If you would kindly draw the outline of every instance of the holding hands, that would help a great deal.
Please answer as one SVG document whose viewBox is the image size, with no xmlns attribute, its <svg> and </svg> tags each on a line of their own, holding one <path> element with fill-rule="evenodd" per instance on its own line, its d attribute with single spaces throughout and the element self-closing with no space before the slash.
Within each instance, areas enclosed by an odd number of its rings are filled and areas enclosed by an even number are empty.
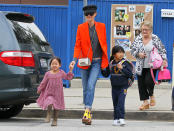
<svg viewBox="0 0 174 131">
<path fill-rule="evenodd" d="M 69 66 L 70 71 L 71 73 L 73 69 L 75 64 L 75 61 L 72 61 Z"/>
<path fill-rule="evenodd" d="M 40 94 L 41 92 L 42 91 L 37 91 L 37 94 Z"/>
<path fill-rule="evenodd" d="M 70 65 L 73 65 L 74 66 L 76 62 L 75 61 L 71 61 Z"/>
</svg>

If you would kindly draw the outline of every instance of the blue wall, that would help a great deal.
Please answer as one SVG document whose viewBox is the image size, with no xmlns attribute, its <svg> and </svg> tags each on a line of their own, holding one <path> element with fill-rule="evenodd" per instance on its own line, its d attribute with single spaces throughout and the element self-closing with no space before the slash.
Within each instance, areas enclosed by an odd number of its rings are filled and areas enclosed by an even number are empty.
<svg viewBox="0 0 174 131">
<path fill-rule="evenodd" d="M 67 47 L 67 17 L 68 7 L 66 6 L 48 6 L 22 5 L 8 5 L 4 4 L 6 5 L 0 5 L 0 10 L 3 11 L 14 11 L 26 13 L 33 15 L 35 18 L 35 22 L 40 29 L 43 33 L 48 41 L 51 45 L 54 51 L 56 56 L 59 56 L 62 60 L 62 68 L 65 69 L 66 69 L 66 61 L 67 55 L 66 51 Z"/>
<path fill-rule="evenodd" d="M 4 4 L 0 5 L 0 10 L 6 10 L 22 12 L 28 13 L 34 16 L 36 20 L 36 23 L 39 27 L 50 43 L 54 51 L 56 56 L 59 56 L 62 60 L 62 68 L 68 72 L 68 66 L 73 57 L 74 45 L 75 45 L 76 33 L 78 25 L 83 22 L 83 14 L 82 10 L 83 4 L 83 0 L 69 0 L 69 6 L 58 6 L 24 5 L 10 5 Z M 110 35 L 111 29 L 110 31 L 111 25 L 111 5 L 114 4 L 153 4 L 153 15 L 154 33 L 158 35 L 161 39 L 165 46 L 167 50 L 169 64 L 169 68 L 172 72 L 172 65 L 173 61 L 172 56 L 174 39 L 173 34 L 174 26 L 174 18 L 161 18 L 161 9 L 174 9 L 174 0 L 117 0 L 88 0 L 88 4 L 96 4 L 98 7 L 96 21 L 99 21 L 105 23 L 107 32 L 108 54 L 110 54 Z M 79 70 L 76 66 L 74 72 L 76 77 L 80 76 Z"/>
<path fill-rule="evenodd" d="M 98 21 L 102 22 L 106 24 L 108 49 L 108 54 L 110 54 L 110 42 L 111 22 L 111 8 L 112 4 L 153 4 L 153 26 L 154 24 L 153 30 L 154 34 L 157 34 L 160 38 L 165 46 L 166 47 L 169 64 L 169 68 L 171 72 L 172 71 L 173 55 L 173 49 L 174 37 L 173 33 L 174 29 L 174 18 L 162 18 L 161 15 L 161 9 L 174 9 L 174 0 L 127 0 L 88 0 L 88 4 L 95 4 L 98 6 L 97 13 L 96 21 Z M 71 43 L 72 49 L 71 47 L 71 52 L 73 52 L 73 47 L 75 43 L 75 37 L 77 29 L 78 24 L 82 23 L 83 21 L 83 14 L 82 10 L 83 4 L 83 0 L 72 0 L 72 5 L 71 3 L 72 10 L 71 8 L 72 15 L 71 22 L 72 20 L 72 25 L 73 27 L 71 29 L 72 34 L 71 37 Z M 79 76 L 79 69 L 75 68 L 76 76 Z"/>
</svg>

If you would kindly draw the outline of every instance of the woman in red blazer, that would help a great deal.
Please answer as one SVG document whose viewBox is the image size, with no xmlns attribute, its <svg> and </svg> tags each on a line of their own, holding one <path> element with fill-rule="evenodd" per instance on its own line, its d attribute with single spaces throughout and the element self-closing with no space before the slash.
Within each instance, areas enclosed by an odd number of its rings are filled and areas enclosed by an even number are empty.
<svg viewBox="0 0 174 131">
<path fill-rule="evenodd" d="M 80 69 L 82 79 L 83 93 L 83 100 L 85 107 L 85 111 L 82 119 L 82 123 L 86 124 L 91 125 L 91 113 L 92 105 L 94 97 L 95 87 L 97 80 L 97 78 L 101 69 L 105 69 L 108 65 L 107 45 L 106 38 L 106 30 L 105 25 L 106 24 L 97 22 L 94 20 L 97 14 L 96 12 L 97 8 L 97 6 L 93 5 L 90 5 L 83 7 L 84 14 L 86 19 L 85 23 L 79 25 L 77 30 L 76 41 L 74 49 L 74 58 L 71 64 L 75 64 L 79 58 L 84 58 L 88 57 L 91 61 L 91 65 L 89 66 L 83 66 L 77 65 Z"/>
</svg>

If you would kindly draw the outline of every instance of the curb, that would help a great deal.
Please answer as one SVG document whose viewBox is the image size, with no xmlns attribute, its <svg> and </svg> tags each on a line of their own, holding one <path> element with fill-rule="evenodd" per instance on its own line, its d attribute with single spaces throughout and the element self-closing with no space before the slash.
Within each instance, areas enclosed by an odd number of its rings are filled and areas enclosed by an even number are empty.
<svg viewBox="0 0 174 131">
<path fill-rule="evenodd" d="M 108 78 L 100 78 L 97 80 L 96 87 L 97 88 L 111 88 L 111 86 L 110 79 Z M 82 88 L 82 84 L 81 86 L 82 80 L 80 79 L 76 78 L 70 81 L 71 85 L 70 89 L 71 88 Z M 160 83 L 160 85 L 155 85 L 155 88 L 168 89 L 172 88 L 172 83 L 165 82 L 161 82 L 163 83 Z M 138 88 L 137 81 L 136 79 L 133 83 L 131 88 Z"/>
<path fill-rule="evenodd" d="M 145 120 L 166 121 L 174 121 L 174 112 L 172 111 L 126 111 L 125 118 L 125 119 L 136 120 Z M 22 111 L 17 117 L 41 118 L 44 118 L 46 115 L 46 111 L 44 111 L 40 109 L 23 109 Z M 59 118 L 66 119 L 81 119 L 84 112 L 83 110 L 65 110 L 63 111 L 59 111 Z M 99 119 L 112 120 L 113 118 L 113 111 L 93 111 L 92 113 L 93 115 L 93 119 Z"/>
</svg>

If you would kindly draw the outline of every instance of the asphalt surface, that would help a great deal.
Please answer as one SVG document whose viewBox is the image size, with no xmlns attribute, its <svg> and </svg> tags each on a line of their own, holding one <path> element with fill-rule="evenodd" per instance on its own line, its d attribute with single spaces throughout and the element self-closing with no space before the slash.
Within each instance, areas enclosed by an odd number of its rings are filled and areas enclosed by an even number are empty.
<svg viewBox="0 0 174 131">
<path fill-rule="evenodd" d="M 91 126 L 82 124 L 80 119 L 58 119 L 57 126 L 52 128 L 51 123 L 45 123 L 43 118 L 16 118 L 18 117 L 7 120 L 0 120 L 0 127 L 1 131 L 118 131 L 116 130 L 123 131 L 173 131 L 174 129 L 174 122 L 160 121 L 140 121 L 130 120 L 126 120 L 126 125 L 124 126 L 113 126 L 113 120 L 99 120 L 93 119 L 92 124 Z"/>
</svg>

